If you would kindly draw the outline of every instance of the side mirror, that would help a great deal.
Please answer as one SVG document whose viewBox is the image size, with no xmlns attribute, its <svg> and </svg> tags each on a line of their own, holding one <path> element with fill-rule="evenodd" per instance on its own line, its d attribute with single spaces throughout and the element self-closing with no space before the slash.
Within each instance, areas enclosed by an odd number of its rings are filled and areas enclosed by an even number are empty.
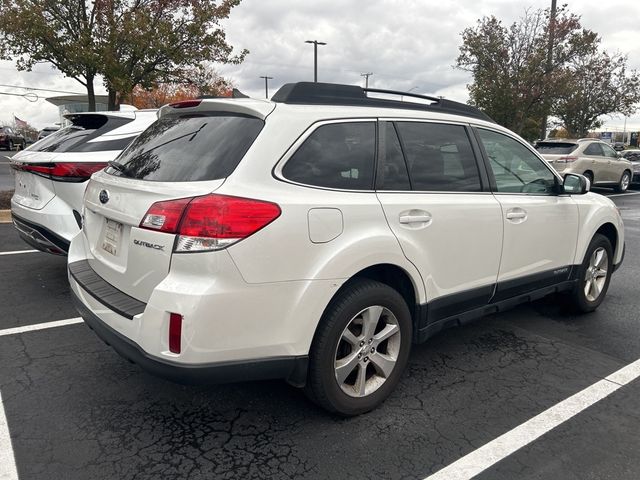
<svg viewBox="0 0 640 480">
<path fill-rule="evenodd" d="M 564 193 L 568 194 L 577 195 L 581 195 L 587 193 L 590 189 L 591 185 L 589 179 L 582 175 L 578 174 L 568 174 L 564 176 L 563 189 Z"/>
</svg>

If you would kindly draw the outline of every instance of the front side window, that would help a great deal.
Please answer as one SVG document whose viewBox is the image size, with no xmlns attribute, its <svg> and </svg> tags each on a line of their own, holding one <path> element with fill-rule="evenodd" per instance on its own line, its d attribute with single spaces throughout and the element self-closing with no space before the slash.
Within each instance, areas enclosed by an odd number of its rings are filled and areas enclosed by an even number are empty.
<svg viewBox="0 0 640 480">
<path fill-rule="evenodd" d="M 522 144 L 511 137 L 492 131 L 478 128 L 479 137 L 489 159 L 489 163 L 495 179 L 497 192 L 516 193 L 549 194 L 555 193 L 557 189 L 556 184 L 557 180 L 555 176 L 538 157 Z"/>
<path fill-rule="evenodd" d="M 618 158 L 618 154 L 617 153 L 614 149 L 607 145 L 601 145 L 601 147 L 604 153 L 604 156 L 617 159 Z"/>
<path fill-rule="evenodd" d="M 436 191 L 469 192 L 481 191 L 482 187 L 475 157 L 464 126 L 421 122 L 398 122 L 396 125 L 402 142 L 413 190 L 418 191 Z"/>
<path fill-rule="evenodd" d="M 285 178 L 298 183 L 329 188 L 356 190 L 373 190 L 373 185 L 375 158 L 375 122 L 350 122 L 329 124 L 318 127 L 303 143 L 283 167 L 282 173 Z"/>
</svg>

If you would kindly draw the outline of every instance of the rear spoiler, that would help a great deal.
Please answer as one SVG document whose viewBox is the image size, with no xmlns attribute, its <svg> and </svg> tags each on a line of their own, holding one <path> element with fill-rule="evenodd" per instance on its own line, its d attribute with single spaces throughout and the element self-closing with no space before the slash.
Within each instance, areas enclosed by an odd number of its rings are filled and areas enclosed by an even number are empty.
<svg viewBox="0 0 640 480">
<path fill-rule="evenodd" d="M 252 99 L 239 92 L 241 96 L 233 97 L 226 97 L 202 98 L 173 103 L 161 107 L 158 112 L 158 119 L 169 114 L 187 113 L 226 112 L 246 115 L 259 118 L 263 120 L 274 110 L 276 105 L 272 102 L 266 100 Z"/>
</svg>

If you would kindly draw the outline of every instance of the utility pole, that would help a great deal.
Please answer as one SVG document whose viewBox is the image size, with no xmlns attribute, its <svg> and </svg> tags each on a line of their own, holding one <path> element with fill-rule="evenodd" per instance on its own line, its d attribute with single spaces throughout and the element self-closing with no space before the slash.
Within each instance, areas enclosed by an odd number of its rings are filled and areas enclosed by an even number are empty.
<svg viewBox="0 0 640 480">
<path fill-rule="evenodd" d="M 553 62 L 553 48 L 555 37 L 556 6 L 557 0 L 552 0 L 549 23 L 549 38 L 547 50 L 546 68 L 545 75 L 545 83 L 548 79 L 548 76 L 552 68 Z M 540 140 L 544 140 L 546 138 L 547 122 L 547 110 L 549 107 L 548 97 L 549 93 L 545 87 L 543 103 L 544 111 L 544 115 L 541 122 Z"/>
<path fill-rule="evenodd" d="M 268 91 L 268 80 L 273 79 L 273 77 L 267 76 L 261 76 L 258 78 L 261 78 L 265 80 L 265 98 L 267 99 L 269 98 Z"/>
<path fill-rule="evenodd" d="M 326 43 L 324 42 L 320 42 L 316 40 L 308 40 L 304 42 L 306 43 L 313 44 L 314 46 L 314 82 L 318 83 L 317 82 L 317 49 L 318 45 L 326 45 Z"/>
<path fill-rule="evenodd" d="M 359 76 L 365 77 L 365 89 L 369 88 L 368 87 L 369 79 L 369 77 L 373 75 L 373 72 L 368 72 L 370 73 L 363 73 Z"/>
</svg>

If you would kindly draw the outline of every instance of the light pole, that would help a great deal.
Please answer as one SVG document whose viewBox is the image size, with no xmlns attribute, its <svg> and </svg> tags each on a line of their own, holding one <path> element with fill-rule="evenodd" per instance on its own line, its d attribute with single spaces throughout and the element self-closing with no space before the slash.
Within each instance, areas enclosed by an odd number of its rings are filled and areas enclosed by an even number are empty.
<svg viewBox="0 0 640 480">
<path fill-rule="evenodd" d="M 261 76 L 258 78 L 263 78 L 265 81 L 265 98 L 268 99 L 268 80 L 273 79 L 273 77 L 267 76 Z"/>
<path fill-rule="evenodd" d="M 557 0 L 552 0 L 549 21 L 549 37 L 548 41 L 545 74 L 545 87 L 548 87 L 548 77 L 553 65 L 553 52 L 556 23 Z M 544 114 L 541 120 L 541 124 L 540 137 L 543 141 L 546 137 L 549 103 L 547 99 L 550 92 L 545 91 L 545 97 L 543 101 Z"/>
<path fill-rule="evenodd" d="M 313 44 L 314 46 L 314 82 L 318 83 L 317 82 L 317 49 L 318 45 L 326 45 L 326 43 L 324 42 L 320 42 L 316 40 L 308 40 L 304 42 L 306 43 Z"/>
<path fill-rule="evenodd" d="M 365 77 L 365 89 L 369 88 L 368 87 L 369 77 L 373 75 L 373 72 L 368 72 L 370 73 L 363 73 L 359 76 Z"/>
</svg>

